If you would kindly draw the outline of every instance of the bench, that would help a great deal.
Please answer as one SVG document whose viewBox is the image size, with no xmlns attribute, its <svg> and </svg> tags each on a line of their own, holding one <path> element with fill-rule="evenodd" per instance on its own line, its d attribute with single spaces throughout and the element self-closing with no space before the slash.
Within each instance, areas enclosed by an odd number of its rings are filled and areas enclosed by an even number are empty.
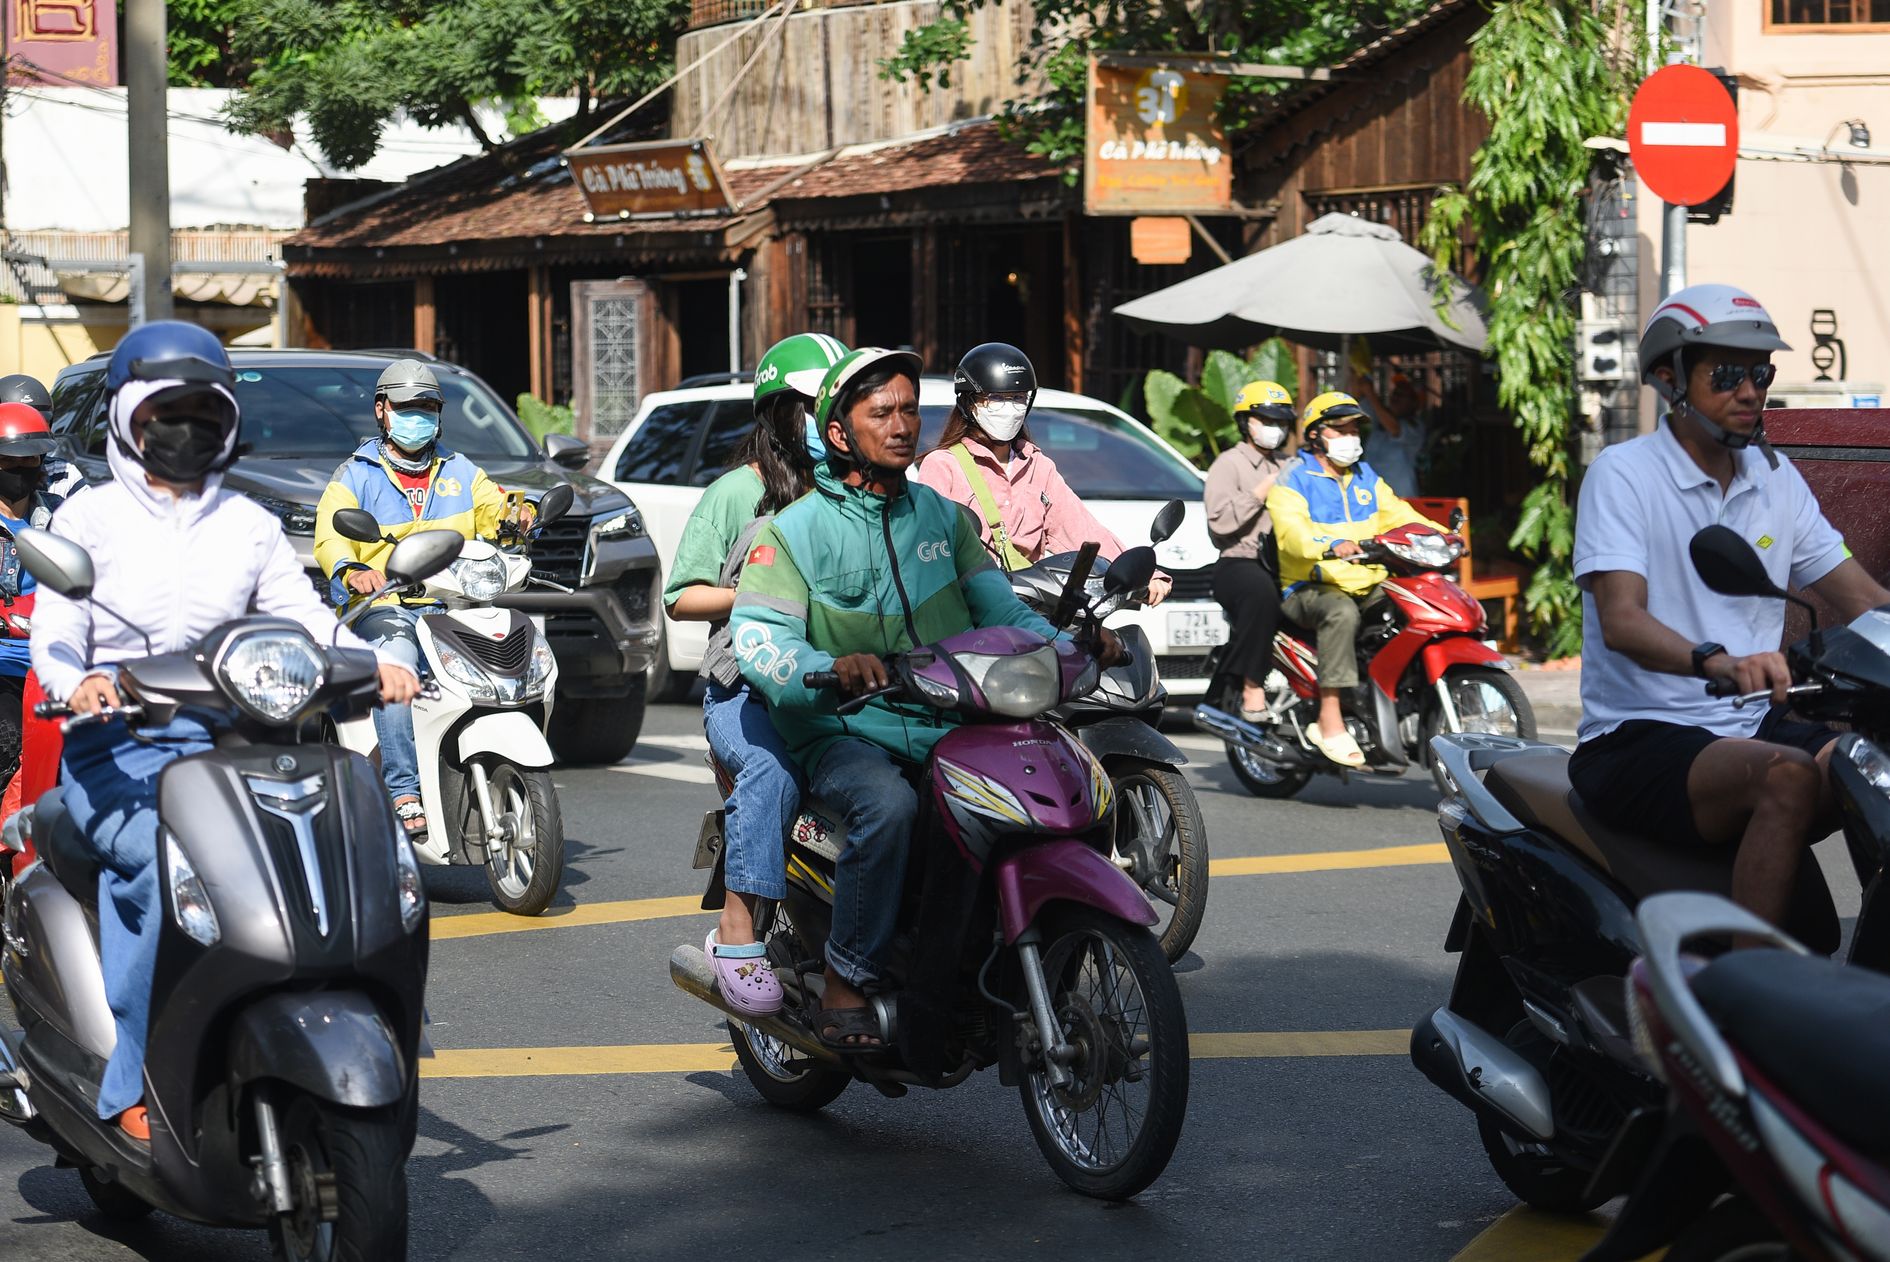
<svg viewBox="0 0 1890 1262">
<path fill-rule="evenodd" d="M 1463 510 L 1465 523 L 1462 533 L 1464 548 L 1455 579 L 1478 602 L 1500 602 L 1501 609 L 1499 646 L 1506 652 L 1517 652 L 1518 621 L 1521 587 L 1521 568 L 1508 563 L 1498 562 L 1480 571 L 1474 566 L 1471 532 L 1469 528 L 1469 502 L 1467 498 L 1435 497 L 1409 497 L 1406 502 L 1423 515 L 1447 527 L 1452 511 Z"/>
</svg>

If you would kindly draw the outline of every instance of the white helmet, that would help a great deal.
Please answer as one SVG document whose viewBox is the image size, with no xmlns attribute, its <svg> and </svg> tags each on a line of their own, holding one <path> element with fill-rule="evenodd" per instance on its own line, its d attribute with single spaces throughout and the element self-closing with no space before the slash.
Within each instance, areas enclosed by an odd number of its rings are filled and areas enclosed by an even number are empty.
<svg viewBox="0 0 1890 1262">
<path fill-rule="evenodd" d="M 1756 442 L 1776 467 L 1762 424 L 1751 437 L 1724 430 L 1687 405 L 1684 352 L 1691 347 L 1712 346 L 1757 351 L 1790 350 L 1767 311 L 1754 297 L 1736 287 L 1720 284 L 1703 284 L 1684 287 L 1661 302 L 1642 329 L 1639 345 L 1641 376 L 1673 409 L 1685 407 L 1720 444 L 1737 449 Z M 1673 370 L 1672 384 L 1654 374 L 1662 365 Z"/>
</svg>

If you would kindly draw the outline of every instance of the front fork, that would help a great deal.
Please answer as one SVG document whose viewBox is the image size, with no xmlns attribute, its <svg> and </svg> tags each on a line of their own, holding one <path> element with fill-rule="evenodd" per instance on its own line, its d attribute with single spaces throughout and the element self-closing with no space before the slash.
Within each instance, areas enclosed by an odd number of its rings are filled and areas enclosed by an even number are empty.
<svg viewBox="0 0 1890 1262">
<path fill-rule="evenodd" d="M 482 762 L 475 760 L 468 763 L 468 768 L 473 784 L 475 800 L 481 815 L 483 834 L 488 852 L 496 847 L 509 855 L 514 839 L 514 829 L 510 824 L 501 820 L 493 805 L 487 769 Z"/>
<path fill-rule="evenodd" d="M 1030 1005 L 1032 1019 L 1036 1025 L 1045 1073 L 1053 1087 L 1064 1088 L 1073 1081 L 1068 1065 L 1076 1058 L 1077 1050 L 1065 1040 L 1051 1005 L 1049 987 L 1043 969 L 1041 954 L 1042 934 L 1033 924 L 1018 939 L 1016 945 Z"/>
</svg>

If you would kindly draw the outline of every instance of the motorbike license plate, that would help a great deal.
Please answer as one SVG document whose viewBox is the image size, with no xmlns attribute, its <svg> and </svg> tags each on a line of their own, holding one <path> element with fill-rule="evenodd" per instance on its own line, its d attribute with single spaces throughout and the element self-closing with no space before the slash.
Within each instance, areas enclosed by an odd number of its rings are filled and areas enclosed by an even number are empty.
<svg viewBox="0 0 1890 1262">
<path fill-rule="evenodd" d="M 1227 643 L 1229 632 L 1225 618 L 1220 612 L 1212 610 L 1170 611 L 1168 618 L 1168 643 L 1170 648 L 1213 647 Z"/>
</svg>

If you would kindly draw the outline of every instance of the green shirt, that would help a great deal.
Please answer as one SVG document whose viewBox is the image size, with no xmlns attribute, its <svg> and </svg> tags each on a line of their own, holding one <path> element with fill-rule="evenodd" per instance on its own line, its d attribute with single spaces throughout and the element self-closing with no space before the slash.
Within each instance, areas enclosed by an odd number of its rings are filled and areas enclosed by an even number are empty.
<svg viewBox="0 0 1890 1262">
<path fill-rule="evenodd" d="M 730 552 L 742 532 L 754 518 L 765 487 L 759 474 L 745 464 L 720 476 L 707 489 L 688 520 L 674 556 L 662 598 L 666 607 L 673 604 L 686 587 L 699 584 L 717 586 Z"/>
</svg>

